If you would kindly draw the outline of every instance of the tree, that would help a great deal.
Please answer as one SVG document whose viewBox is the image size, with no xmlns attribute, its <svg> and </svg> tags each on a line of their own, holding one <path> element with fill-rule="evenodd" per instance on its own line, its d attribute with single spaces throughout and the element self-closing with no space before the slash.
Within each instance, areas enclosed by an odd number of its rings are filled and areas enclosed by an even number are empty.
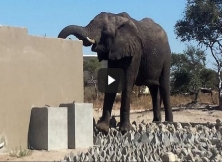
<svg viewBox="0 0 222 162">
<path fill-rule="evenodd" d="M 190 76 L 188 70 L 185 68 L 187 67 L 186 65 L 187 59 L 185 55 L 183 53 L 181 54 L 172 53 L 171 62 L 171 83 L 172 81 L 171 89 L 171 93 L 176 94 L 182 93 L 186 93 L 188 90 L 188 85 L 190 81 Z"/>
<path fill-rule="evenodd" d="M 218 83 L 216 78 L 217 76 L 217 72 L 211 69 L 204 68 L 200 73 L 201 81 L 201 83 L 202 87 L 206 88 L 210 88 L 215 89 L 216 86 L 217 88 Z"/>
<path fill-rule="evenodd" d="M 99 62 L 97 58 L 90 58 L 89 60 L 85 60 L 83 64 L 83 70 L 88 72 L 89 77 L 90 79 L 94 85 L 96 95 L 96 99 L 98 99 L 98 92 L 97 83 L 95 81 L 97 78 L 97 72 L 100 67 L 101 67 L 101 63 Z M 86 79 L 88 82 L 88 80 L 87 76 L 84 80 L 85 83 Z"/>
<path fill-rule="evenodd" d="M 202 85 L 201 84 L 201 74 L 200 72 L 205 68 L 206 54 L 204 51 L 199 49 L 200 48 L 196 48 L 193 46 L 187 46 L 187 48 L 184 52 L 185 56 L 187 57 L 187 61 L 189 61 L 185 64 L 189 67 L 186 68 L 189 70 L 191 76 L 190 76 L 189 91 L 195 95 L 194 102 L 198 102 L 197 101 L 199 90 L 200 89 Z"/>
<path fill-rule="evenodd" d="M 200 89 L 202 85 L 201 76 L 201 71 L 206 68 L 205 67 L 206 55 L 205 51 L 190 45 L 191 46 L 187 46 L 187 47 L 182 54 L 172 54 L 171 74 L 173 82 L 173 90 L 181 93 L 185 93 L 189 92 L 193 94 L 195 94 L 194 102 L 196 102 L 198 97 L 199 89 Z"/>
<path fill-rule="evenodd" d="M 209 49 L 217 64 L 218 70 L 217 68 L 218 78 L 219 99 L 220 103 L 219 104 L 220 109 L 222 109 L 222 90 L 221 92 L 222 84 L 221 77 L 222 59 L 221 55 L 222 51 L 222 4 L 221 0 L 188 0 L 186 6 L 184 13 L 184 17 L 180 20 L 177 21 L 175 25 L 175 33 L 177 36 L 182 42 L 189 41 L 193 40 L 198 42 L 198 45 L 204 46 L 208 49 Z"/>
<path fill-rule="evenodd" d="M 183 54 L 172 53 L 171 58 L 171 72 L 174 72 L 182 70 L 187 62 L 187 60 L 186 56 L 182 53 Z"/>
<path fill-rule="evenodd" d="M 176 71 L 171 75 L 173 75 L 172 79 L 172 83 L 173 83 L 171 86 L 171 93 L 175 94 L 184 93 L 188 92 L 189 88 L 188 86 L 189 86 L 190 79 L 191 77 L 189 73 L 186 69 L 182 69 L 178 71 Z"/>
</svg>

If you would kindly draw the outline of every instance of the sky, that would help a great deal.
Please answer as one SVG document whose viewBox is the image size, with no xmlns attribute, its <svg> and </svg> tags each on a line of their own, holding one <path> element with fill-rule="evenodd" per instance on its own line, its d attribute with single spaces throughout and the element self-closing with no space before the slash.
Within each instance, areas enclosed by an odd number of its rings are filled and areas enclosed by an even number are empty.
<svg viewBox="0 0 222 162">
<path fill-rule="evenodd" d="M 177 20 L 181 19 L 183 17 L 183 13 L 186 4 L 186 0 L 118 0 L 107 1 L 97 0 L 29 0 L 0 0 L 0 25 L 4 26 L 23 27 L 27 28 L 29 35 L 42 36 L 46 35 L 46 37 L 56 38 L 61 30 L 68 25 L 77 25 L 86 26 L 95 16 L 101 12 L 110 12 L 115 13 L 126 12 L 132 17 L 138 20 L 142 19 L 145 17 L 149 17 L 159 24 L 164 28 L 167 33 L 172 53 L 173 52 L 178 53 L 182 53 L 186 49 L 186 45 L 190 42 L 181 42 L 178 38 L 177 40 L 174 31 L 174 26 Z M 207 51 L 207 67 L 211 68 L 213 63 L 215 62 L 210 53 Z M 91 52 L 91 47 L 83 47 L 83 55 L 92 54 L 96 54 L 95 52 Z M 194 41 L 192 45 L 197 45 Z"/>
</svg>

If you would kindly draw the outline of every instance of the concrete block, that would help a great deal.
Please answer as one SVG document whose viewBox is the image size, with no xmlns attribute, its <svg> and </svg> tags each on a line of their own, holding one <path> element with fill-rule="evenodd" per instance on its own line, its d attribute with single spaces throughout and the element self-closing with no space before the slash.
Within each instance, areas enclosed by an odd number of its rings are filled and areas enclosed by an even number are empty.
<svg viewBox="0 0 222 162">
<path fill-rule="evenodd" d="M 68 147 L 68 137 L 67 130 L 68 126 L 67 121 L 67 107 L 62 108 L 60 107 L 44 107 L 40 108 L 34 107 L 36 108 L 32 108 L 31 113 L 30 123 L 29 130 L 29 144 L 31 148 L 38 150 L 44 149 L 45 150 L 52 150 L 67 149 Z"/>
<path fill-rule="evenodd" d="M 67 107 L 68 109 L 68 147 L 69 149 L 84 148 L 92 147 L 93 145 L 93 104 L 91 103 L 64 103 L 60 104 L 60 107 Z"/>
</svg>

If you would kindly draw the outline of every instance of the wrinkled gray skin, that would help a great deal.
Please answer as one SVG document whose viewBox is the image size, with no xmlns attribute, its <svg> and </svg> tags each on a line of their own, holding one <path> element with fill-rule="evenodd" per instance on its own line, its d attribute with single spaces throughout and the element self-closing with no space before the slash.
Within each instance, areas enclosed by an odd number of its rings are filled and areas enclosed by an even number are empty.
<svg viewBox="0 0 222 162">
<path fill-rule="evenodd" d="M 149 87 L 152 99 L 153 109 L 153 121 L 161 121 L 160 106 L 160 94 L 164 105 L 165 111 L 165 121 L 173 122 L 173 116 L 170 104 L 170 88 L 169 79 L 170 75 L 171 53 L 167 36 L 164 30 L 150 18 L 145 18 L 140 21 L 138 21 L 132 18 L 125 12 L 117 14 L 102 12 L 95 17 L 87 26 L 83 27 L 75 25 L 70 25 L 66 27 L 59 33 L 58 38 L 66 38 L 70 35 L 74 35 L 79 39 L 83 41 L 84 46 L 92 46 L 91 50 L 97 53 L 99 61 L 108 60 L 108 68 L 121 68 L 124 70 L 125 82 L 125 86 L 121 96 L 120 119 L 120 131 L 124 133 L 128 131 L 132 128 L 130 122 L 130 102 L 133 85 L 139 86 L 144 85 Z M 108 133 L 112 108 L 117 93 L 105 93 L 102 116 L 100 120 L 97 124 L 98 129 L 103 132 Z"/>
</svg>

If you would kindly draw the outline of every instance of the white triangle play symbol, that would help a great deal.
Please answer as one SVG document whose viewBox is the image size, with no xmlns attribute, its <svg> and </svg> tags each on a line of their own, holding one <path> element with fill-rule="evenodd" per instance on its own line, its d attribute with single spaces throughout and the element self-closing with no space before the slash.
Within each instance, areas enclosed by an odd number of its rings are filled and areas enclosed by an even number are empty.
<svg viewBox="0 0 222 162">
<path fill-rule="evenodd" d="M 116 80 L 108 75 L 108 85 L 109 85 L 115 81 Z"/>
</svg>

